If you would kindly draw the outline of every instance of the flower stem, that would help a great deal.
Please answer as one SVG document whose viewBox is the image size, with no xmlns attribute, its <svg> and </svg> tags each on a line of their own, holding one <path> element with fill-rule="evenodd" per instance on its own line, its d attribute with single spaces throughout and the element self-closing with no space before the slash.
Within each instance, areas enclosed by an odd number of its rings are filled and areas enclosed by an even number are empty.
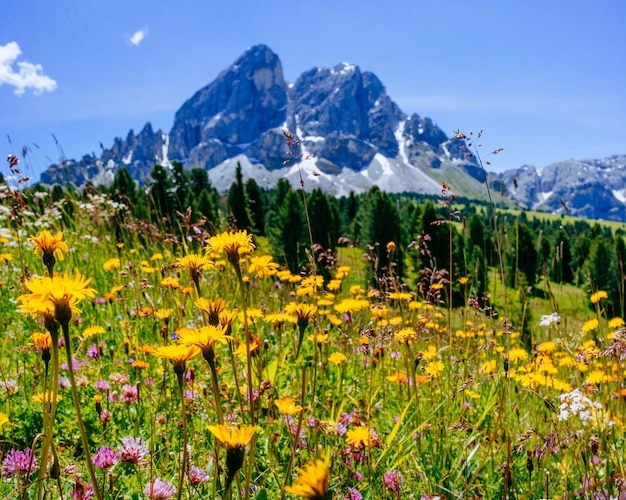
<svg viewBox="0 0 626 500">
<path fill-rule="evenodd" d="M 177 500 L 181 500 L 184 481 L 187 458 L 187 424 L 185 402 L 183 382 L 183 377 L 184 371 L 176 370 L 181 401 L 181 406 L 183 429 L 183 452 L 180 467 L 180 474 L 177 495 Z"/>
<path fill-rule="evenodd" d="M 84 424 L 80 407 L 80 402 L 77 391 L 75 379 L 73 371 L 71 347 L 69 331 L 69 321 L 62 323 L 62 327 L 68 366 L 68 370 L 73 400 L 77 416 L 77 422 L 79 429 L 90 479 L 95 495 L 98 500 L 104 500 L 99 487 L 94 469 L 91 461 L 91 457 L 89 449 L 89 443 Z"/>
</svg>

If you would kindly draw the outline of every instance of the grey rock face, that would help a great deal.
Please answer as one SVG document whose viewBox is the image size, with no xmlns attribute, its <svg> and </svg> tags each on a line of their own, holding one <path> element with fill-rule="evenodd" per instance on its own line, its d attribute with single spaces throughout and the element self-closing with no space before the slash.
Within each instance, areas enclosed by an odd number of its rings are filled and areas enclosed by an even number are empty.
<svg viewBox="0 0 626 500">
<path fill-rule="evenodd" d="M 347 167 L 357 171 L 367 166 L 377 152 L 392 158 L 398 154 L 398 143 L 394 134 L 403 115 L 399 108 L 387 95 L 381 82 L 374 74 L 367 72 L 362 73 L 358 67 L 347 63 L 342 63 L 333 68 L 313 69 L 303 73 L 289 90 L 288 120 L 287 127 L 298 135 L 310 153 L 325 160 L 337 167 Z"/>
<path fill-rule="evenodd" d="M 68 184 L 72 183 L 80 187 L 89 181 L 95 184 L 109 184 L 120 167 L 124 166 L 134 178 L 140 182 L 145 182 L 149 175 L 155 163 L 168 164 L 167 152 L 168 144 L 168 136 L 160 130 L 154 132 L 151 124 L 147 123 L 139 134 L 135 135 L 131 129 L 125 139 L 115 137 L 113 145 L 109 150 L 103 147 L 100 159 L 94 154 L 85 156 L 78 162 L 74 160 L 68 160 L 60 164 L 51 165 L 48 169 L 41 174 L 40 181 L 44 184 Z"/>
<path fill-rule="evenodd" d="M 565 213 L 567 207 L 569 214 L 587 218 L 626 221 L 626 155 L 616 155 L 608 158 L 597 160 L 570 160 L 557 162 L 540 169 L 528 165 L 502 173 L 499 177 L 504 183 L 507 196 L 524 207 L 539 210 L 546 210 L 557 213 Z"/>
<path fill-rule="evenodd" d="M 218 156 L 225 153 L 232 157 L 235 151 L 228 146 L 239 146 L 239 152 L 258 138 L 267 130 L 281 125 L 285 120 L 285 113 L 287 101 L 286 88 L 281 63 L 277 55 L 264 45 L 258 45 L 248 50 L 229 68 L 221 73 L 213 82 L 194 94 L 176 113 L 173 127 L 170 133 L 170 159 L 183 161 L 194 155 L 194 149 L 208 146 L 210 150 L 216 150 L 215 146 L 208 144 L 216 140 L 224 144 L 225 148 L 219 152 Z M 196 156 L 207 157 L 207 153 L 196 152 Z M 208 162 L 214 166 L 217 160 Z"/>
</svg>

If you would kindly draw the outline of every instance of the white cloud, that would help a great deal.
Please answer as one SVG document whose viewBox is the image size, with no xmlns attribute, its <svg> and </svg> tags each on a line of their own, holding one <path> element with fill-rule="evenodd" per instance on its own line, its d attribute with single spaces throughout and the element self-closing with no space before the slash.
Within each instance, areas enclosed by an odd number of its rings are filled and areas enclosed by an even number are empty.
<svg viewBox="0 0 626 500">
<path fill-rule="evenodd" d="M 10 42 L 5 45 L 0 47 L 0 85 L 7 84 L 15 87 L 14 93 L 19 96 L 23 95 L 28 88 L 32 89 L 35 95 L 39 95 L 45 91 L 51 92 L 57 88 L 57 82 L 43 73 L 43 68 L 40 64 L 35 64 L 25 61 L 17 62 L 17 72 L 13 66 L 16 61 L 22 52 L 19 46 L 16 42 Z"/>
<path fill-rule="evenodd" d="M 132 35 L 131 36 L 129 40 L 131 44 L 137 46 L 142 42 L 144 38 L 148 36 L 149 31 L 147 27 L 137 31 Z"/>
</svg>

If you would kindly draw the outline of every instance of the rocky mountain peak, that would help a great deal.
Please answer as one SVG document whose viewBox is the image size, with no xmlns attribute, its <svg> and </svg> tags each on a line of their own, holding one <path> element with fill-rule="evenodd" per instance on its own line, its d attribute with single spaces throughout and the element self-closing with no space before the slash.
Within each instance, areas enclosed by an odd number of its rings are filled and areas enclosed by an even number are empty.
<svg viewBox="0 0 626 500">
<path fill-rule="evenodd" d="M 220 73 L 213 82 L 196 92 L 176 113 L 173 127 L 170 133 L 170 158 L 183 161 L 189 158 L 215 156 L 217 163 L 237 152 L 234 148 L 246 145 L 256 140 L 266 130 L 278 126 L 285 121 L 285 111 L 287 102 L 286 87 L 281 63 L 277 55 L 265 45 L 258 45 L 249 49 L 227 69 Z M 207 169 L 215 165 L 208 164 Z"/>
</svg>

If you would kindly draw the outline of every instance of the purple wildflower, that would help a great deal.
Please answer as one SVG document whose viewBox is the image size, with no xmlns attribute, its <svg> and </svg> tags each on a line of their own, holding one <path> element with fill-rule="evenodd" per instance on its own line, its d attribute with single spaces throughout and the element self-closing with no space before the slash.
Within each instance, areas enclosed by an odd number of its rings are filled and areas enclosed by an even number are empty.
<svg viewBox="0 0 626 500">
<path fill-rule="evenodd" d="M 94 386 L 97 390 L 102 392 L 106 392 L 110 390 L 110 385 L 106 380 L 102 379 L 99 379 L 94 382 Z"/>
<path fill-rule="evenodd" d="M 99 358 L 99 351 L 97 345 L 98 344 L 93 343 L 89 348 L 87 351 L 87 357 L 93 360 L 98 360 Z"/>
<path fill-rule="evenodd" d="M 122 388 L 122 393 L 121 400 L 125 403 L 130 405 L 138 401 L 139 396 L 138 389 L 136 385 L 124 385 Z"/>
<path fill-rule="evenodd" d="M 206 471 L 196 466 L 191 466 L 189 473 L 189 479 L 193 485 L 197 485 L 208 482 L 210 479 Z"/>
<path fill-rule="evenodd" d="M 345 500 L 362 500 L 362 494 L 355 488 L 348 488 L 348 494 L 345 498 L 347 499 Z"/>
<path fill-rule="evenodd" d="M 154 478 L 148 484 L 145 488 L 143 492 L 146 495 L 152 500 L 166 500 L 173 497 L 176 493 L 176 487 L 170 482 L 163 480 L 159 478 Z"/>
<path fill-rule="evenodd" d="M 37 461 L 28 447 L 23 451 L 11 449 L 4 459 L 2 469 L 5 474 L 15 474 L 20 471 L 30 473 L 37 467 Z"/>
<path fill-rule="evenodd" d="M 111 468 L 119 461 L 121 456 L 120 453 L 116 453 L 112 448 L 107 446 L 103 446 L 92 458 L 92 463 L 97 467 L 104 470 L 107 470 Z"/>
<path fill-rule="evenodd" d="M 72 500 L 90 500 L 94 497 L 94 492 L 93 487 L 89 484 L 83 483 L 78 477 L 75 483 L 71 492 L 71 496 Z"/>
<path fill-rule="evenodd" d="M 142 439 L 130 436 L 122 438 L 122 446 L 119 447 L 119 451 L 121 456 L 121 460 L 124 462 L 136 465 L 140 465 L 145 463 L 144 457 L 150 452 Z"/>
<path fill-rule="evenodd" d="M 383 479 L 383 484 L 386 489 L 394 493 L 399 495 L 401 491 L 403 485 L 404 479 L 402 474 L 398 471 L 389 471 L 384 474 Z"/>
</svg>

